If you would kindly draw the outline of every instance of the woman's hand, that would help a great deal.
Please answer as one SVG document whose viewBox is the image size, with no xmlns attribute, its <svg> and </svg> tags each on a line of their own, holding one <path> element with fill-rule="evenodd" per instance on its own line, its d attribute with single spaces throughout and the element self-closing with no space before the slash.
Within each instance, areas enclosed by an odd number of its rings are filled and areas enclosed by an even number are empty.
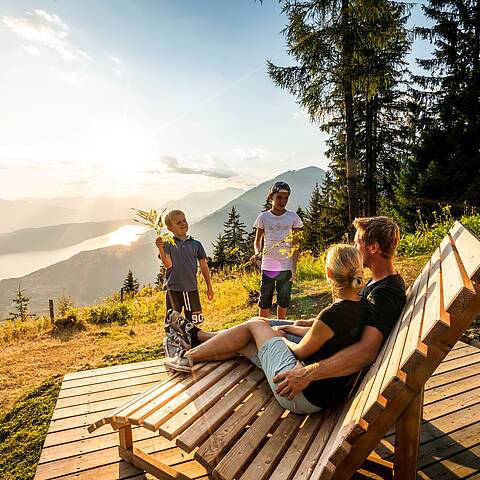
<svg viewBox="0 0 480 480">
<path fill-rule="evenodd" d="M 286 327 L 284 326 L 273 326 L 272 328 L 275 332 L 277 336 L 282 337 L 286 337 L 286 333 L 284 329 Z"/>
</svg>

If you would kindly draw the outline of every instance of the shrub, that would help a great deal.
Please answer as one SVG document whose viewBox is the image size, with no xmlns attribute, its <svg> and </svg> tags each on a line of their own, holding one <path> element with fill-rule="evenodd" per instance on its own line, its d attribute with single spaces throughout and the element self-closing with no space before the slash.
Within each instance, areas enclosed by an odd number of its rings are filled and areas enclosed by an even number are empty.
<svg viewBox="0 0 480 480">
<path fill-rule="evenodd" d="M 132 316 L 127 306 L 122 303 L 109 303 L 107 304 L 103 304 L 90 307 L 84 310 L 85 318 L 87 321 L 95 324 L 116 323 L 121 324 L 119 325 L 127 324 L 129 320 Z"/>
<path fill-rule="evenodd" d="M 53 332 L 56 333 L 66 330 L 85 330 L 87 326 L 85 320 L 79 316 L 78 311 L 70 307 L 63 310 L 63 314 L 58 316 L 53 323 Z"/>
</svg>

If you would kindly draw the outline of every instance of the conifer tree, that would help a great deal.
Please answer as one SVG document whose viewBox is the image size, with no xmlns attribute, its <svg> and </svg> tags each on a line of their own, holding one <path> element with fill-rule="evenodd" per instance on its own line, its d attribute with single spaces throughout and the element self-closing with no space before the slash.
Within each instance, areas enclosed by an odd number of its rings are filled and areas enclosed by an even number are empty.
<svg viewBox="0 0 480 480">
<path fill-rule="evenodd" d="M 299 206 L 298 207 L 296 211 L 297 215 L 299 216 L 302 221 L 303 221 L 305 216 L 305 211 L 301 208 L 303 207 Z"/>
<path fill-rule="evenodd" d="M 156 276 L 156 279 L 154 283 L 157 290 L 162 290 L 166 275 L 166 268 L 162 266 L 161 266 L 159 271 Z"/>
<path fill-rule="evenodd" d="M 30 298 L 25 296 L 24 291 L 19 283 L 17 295 L 15 297 L 12 301 L 15 303 L 16 312 L 9 312 L 10 317 L 7 319 L 14 321 L 14 322 L 18 320 L 25 321 L 32 317 L 36 315 L 31 314 L 28 309 Z"/>
<path fill-rule="evenodd" d="M 246 256 L 247 247 L 245 238 L 247 234 L 244 224 L 240 220 L 240 216 L 233 205 L 227 220 L 224 224 L 225 230 L 224 228 L 223 238 L 227 255 L 227 264 L 234 264 L 241 263 L 243 258 Z"/>
<path fill-rule="evenodd" d="M 227 263 L 228 258 L 227 257 L 226 246 L 224 238 L 221 234 L 219 234 L 216 241 L 213 245 L 214 249 L 213 254 L 213 261 L 215 266 L 220 268 L 224 267 Z"/>
<path fill-rule="evenodd" d="M 321 217 L 322 209 L 320 188 L 317 181 L 312 192 L 308 207 L 306 210 L 304 219 L 303 242 L 303 248 L 311 251 L 314 255 L 318 255 L 321 252 L 323 244 L 322 239 L 322 232 Z"/>
<path fill-rule="evenodd" d="M 138 280 L 133 277 L 133 274 L 131 270 L 129 270 L 127 276 L 124 281 L 123 284 L 123 288 L 124 292 L 129 293 L 134 296 L 139 290 L 140 285 L 139 284 Z"/>
</svg>

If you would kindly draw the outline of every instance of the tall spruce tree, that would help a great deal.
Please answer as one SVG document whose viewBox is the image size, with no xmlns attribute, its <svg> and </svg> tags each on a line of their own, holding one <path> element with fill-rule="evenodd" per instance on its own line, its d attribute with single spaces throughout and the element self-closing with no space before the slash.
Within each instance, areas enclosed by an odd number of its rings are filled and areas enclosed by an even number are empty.
<svg viewBox="0 0 480 480">
<path fill-rule="evenodd" d="M 314 255 L 319 255 L 322 249 L 322 241 L 321 218 L 322 209 L 320 188 L 317 181 L 312 192 L 307 209 L 306 210 L 304 218 L 303 241 L 302 249 L 310 250 Z"/>
<path fill-rule="evenodd" d="M 241 263 L 247 254 L 247 249 L 246 240 L 247 233 L 245 229 L 245 225 L 241 222 L 239 213 L 236 210 L 233 205 L 227 220 L 224 224 L 224 229 L 223 238 L 227 255 L 227 264 L 236 264 Z"/>
<path fill-rule="evenodd" d="M 420 115 L 416 114 L 413 129 L 415 136 L 411 158 L 402 171 L 398 188 L 398 209 L 408 225 L 413 228 L 419 209 L 427 220 L 439 205 L 450 203 L 454 214 L 462 211 L 465 203 L 476 207 L 480 206 L 480 0 L 461 1 L 430 0 L 422 7 L 427 17 L 433 22 L 431 27 L 416 28 L 417 35 L 434 43 L 435 49 L 431 58 L 417 61 L 426 74 L 413 76 L 417 86 L 414 99 L 421 105 Z"/>
<path fill-rule="evenodd" d="M 11 320 L 15 322 L 18 320 L 25 321 L 32 317 L 36 316 L 30 313 L 28 308 L 29 304 L 30 298 L 25 296 L 25 292 L 23 288 L 22 290 L 20 283 L 18 287 L 18 291 L 15 297 L 12 301 L 14 302 L 16 311 L 14 312 L 9 312 L 9 316 L 8 320 Z"/>
<path fill-rule="evenodd" d="M 124 291 L 125 292 L 134 295 L 139 291 L 139 283 L 137 279 L 135 279 L 131 270 L 129 270 L 125 279 L 122 287 Z"/>
<path fill-rule="evenodd" d="M 214 248 L 213 253 L 213 262 L 216 267 L 222 268 L 226 265 L 228 261 L 228 257 L 226 249 L 225 238 L 220 234 L 219 234 L 216 241 L 213 245 Z"/>
</svg>

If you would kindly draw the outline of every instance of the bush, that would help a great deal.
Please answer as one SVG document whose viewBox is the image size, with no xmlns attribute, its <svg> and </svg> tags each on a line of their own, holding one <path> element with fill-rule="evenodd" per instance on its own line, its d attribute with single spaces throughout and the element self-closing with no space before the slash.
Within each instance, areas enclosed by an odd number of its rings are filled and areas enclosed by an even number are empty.
<svg viewBox="0 0 480 480">
<path fill-rule="evenodd" d="M 127 324 L 132 316 L 127 306 L 122 303 L 111 303 L 94 306 L 84 309 L 85 320 L 94 324 L 117 323 L 121 325 Z"/>
<path fill-rule="evenodd" d="M 63 309 L 63 314 L 58 316 L 53 323 L 53 332 L 56 333 L 66 330 L 85 330 L 87 326 L 85 320 L 79 316 L 78 312 L 75 309 L 66 307 L 68 308 Z"/>
</svg>

